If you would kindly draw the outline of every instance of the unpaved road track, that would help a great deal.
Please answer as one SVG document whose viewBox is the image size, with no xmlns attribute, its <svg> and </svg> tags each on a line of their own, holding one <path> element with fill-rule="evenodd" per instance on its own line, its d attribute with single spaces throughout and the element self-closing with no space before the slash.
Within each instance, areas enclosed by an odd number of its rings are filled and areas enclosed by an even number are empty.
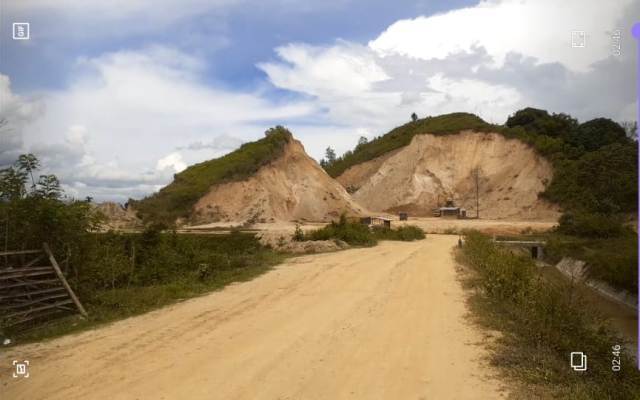
<svg viewBox="0 0 640 400">
<path fill-rule="evenodd" d="M 384 242 L 374 248 L 349 250 L 335 253 L 299 257 L 251 281 L 233 285 L 217 292 L 95 330 L 43 343 L 17 347 L 1 353 L 0 399 L 301 399 L 390 399 L 492 399 L 505 397 L 505 391 L 484 359 L 483 334 L 468 321 L 463 290 L 457 279 L 451 251 L 458 237 L 430 235 L 426 240 L 411 243 Z M 11 379 L 8 367 L 14 358 L 31 360 L 30 379 Z"/>
</svg>

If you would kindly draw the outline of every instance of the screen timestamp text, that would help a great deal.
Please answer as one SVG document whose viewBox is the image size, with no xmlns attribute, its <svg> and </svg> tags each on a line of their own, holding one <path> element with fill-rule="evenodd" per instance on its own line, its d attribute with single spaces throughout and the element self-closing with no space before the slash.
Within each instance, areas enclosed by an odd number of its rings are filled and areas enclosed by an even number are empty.
<svg viewBox="0 0 640 400">
<path fill-rule="evenodd" d="M 612 346 L 612 363 L 611 370 L 615 372 L 619 372 L 621 369 L 621 356 L 620 358 L 621 346 L 617 344 Z"/>
</svg>

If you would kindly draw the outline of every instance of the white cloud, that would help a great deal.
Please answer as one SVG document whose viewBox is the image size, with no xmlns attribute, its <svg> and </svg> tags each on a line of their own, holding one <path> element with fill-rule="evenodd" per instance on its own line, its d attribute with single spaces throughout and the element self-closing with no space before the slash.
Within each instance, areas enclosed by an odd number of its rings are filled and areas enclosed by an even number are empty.
<svg viewBox="0 0 640 400">
<path fill-rule="evenodd" d="M 179 152 L 174 152 L 162 158 L 157 162 L 156 166 L 156 170 L 161 171 L 168 169 L 173 169 L 177 174 L 187 168 L 187 164 L 183 161 L 182 156 Z"/>
<path fill-rule="evenodd" d="M 35 99 L 29 99 L 16 95 L 11 89 L 11 84 L 10 80 L 7 76 L 0 74 L 0 168 L 13 163 L 17 158 L 23 146 L 23 130 L 25 126 L 40 116 L 43 111 L 43 107 L 42 103 Z"/>
<path fill-rule="evenodd" d="M 426 17 L 397 21 L 366 46 L 342 41 L 326 46 L 314 46 L 302 43 L 292 43 L 275 50 L 281 61 L 258 64 L 275 86 L 305 94 L 313 98 L 328 124 L 351 127 L 351 138 L 359 128 L 380 134 L 406 121 L 413 110 L 421 116 L 457 111 L 472 112 L 491 122 L 503 123 L 511 112 L 526 106 L 537 106 L 556 112 L 568 112 L 582 120 L 602 116 L 619 120 L 630 118 L 635 98 L 633 86 L 629 85 L 635 61 L 634 42 L 623 35 L 622 56 L 612 57 L 610 30 L 619 29 L 625 32 L 630 25 L 630 13 L 638 4 L 638 0 L 625 0 L 605 5 L 598 1 L 572 0 L 560 2 L 549 0 L 481 1 L 475 6 Z M 571 48 L 571 30 L 584 30 L 587 35 L 587 48 Z"/>
<path fill-rule="evenodd" d="M 376 62 L 372 53 L 365 47 L 341 41 L 338 45 L 326 48 L 320 48 L 302 44 L 291 44 L 276 49 L 277 54 L 284 60 L 288 62 L 288 66 L 272 63 L 262 63 L 257 66 L 266 72 L 274 84 L 279 87 L 303 92 L 313 95 L 320 96 L 328 94 L 340 96 L 353 97 L 370 91 L 374 82 L 382 81 L 389 78 Z"/>
<path fill-rule="evenodd" d="M 23 149 L 32 151 L 43 158 L 43 164 L 81 195 L 92 195 L 99 199 L 99 193 L 113 193 L 113 188 L 138 187 L 133 193 L 140 193 L 170 181 L 174 172 L 178 172 L 190 164 L 221 155 L 244 140 L 255 140 L 270 125 L 310 114 L 315 110 L 308 102 L 289 102 L 281 105 L 268 100 L 259 92 L 239 92 L 218 88 L 202 82 L 203 64 L 201 60 L 170 48 L 155 46 L 136 51 L 121 51 L 78 61 L 74 80 L 68 89 L 42 93 L 41 98 L 46 110 L 42 116 L 30 125 L 23 135 Z M 185 148 L 178 153 L 176 149 L 187 143 L 201 143 L 202 147 Z M 219 143 L 218 147 L 205 145 Z"/>
<path fill-rule="evenodd" d="M 627 31 L 627 27 L 617 25 L 627 7 L 632 4 L 634 0 L 623 0 L 611 2 L 576 0 L 485 0 L 475 6 L 451 11 L 433 16 L 402 20 L 393 24 L 377 38 L 369 43 L 370 47 L 383 56 L 396 54 L 424 59 L 443 58 L 462 51 L 471 51 L 474 46 L 482 46 L 499 66 L 509 52 L 516 52 L 536 58 L 540 63 L 559 62 L 570 69 L 585 70 L 594 62 L 611 54 L 611 31 L 617 28 Z M 571 33 L 574 29 L 585 31 L 588 45 L 584 48 L 571 48 Z"/>
</svg>

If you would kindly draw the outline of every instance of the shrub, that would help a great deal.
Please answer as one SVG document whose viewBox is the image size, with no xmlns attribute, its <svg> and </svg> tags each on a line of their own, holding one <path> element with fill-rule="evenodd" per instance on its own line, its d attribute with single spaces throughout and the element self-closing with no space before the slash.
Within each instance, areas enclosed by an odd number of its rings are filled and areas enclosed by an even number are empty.
<svg viewBox="0 0 640 400">
<path fill-rule="evenodd" d="M 614 216 L 600 213 L 573 212 L 569 212 L 563 214 L 559 220 L 558 232 L 570 235 L 574 235 L 579 237 L 604 238 L 619 237 L 626 231 L 622 223 L 621 219 Z"/>
<path fill-rule="evenodd" d="M 309 240 L 332 240 L 336 239 L 341 240 L 351 245 L 362 246 L 371 246 L 376 245 L 377 241 L 368 226 L 359 223 L 349 222 L 341 220 L 340 222 L 334 222 L 320 229 L 309 232 L 305 237 Z"/>
<path fill-rule="evenodd" d="M 305 239 L 305 235 L 299 224 L 296 224 L 295 229 L 293 236 L 293 240 L 296 241 L 304 241 Z"/>
<path fill-rule="evenodd" d="M 424 239 L 425 235 L 424 231 L 420 228 L 415 226 L 409 225 L 405 225 L 395 229 L 391 229 L 382 227 L 374 227 L 373 230 L 374 237 L 379 240 L 389 240 L 410 241 Z"/>
</svg>

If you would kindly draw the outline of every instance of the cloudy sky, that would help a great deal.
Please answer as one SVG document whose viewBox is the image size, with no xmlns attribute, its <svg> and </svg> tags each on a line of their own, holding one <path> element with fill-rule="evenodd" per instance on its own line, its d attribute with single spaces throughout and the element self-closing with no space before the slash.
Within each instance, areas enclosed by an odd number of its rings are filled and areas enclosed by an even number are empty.
<svg viewBox="0 0 640 400">
<path fill-rule="evenodd" d="M 501 123 L 513 112 L 528 105 L 571 114 L 583 121 L 602 115 L 618 121 L 636 120 L 635 84 L 636 44 L 629 33 L 633 22 L 640 20 L 640 0 L 573 0 L 437 1 L 413 0 L 21 0 L 1 0 L 0 5 L 0 117 L 9 121 L 0 133 L 0 166 L 9 164 L 21 153 L 31 151 L 41 158 L 47 172 L 58 174 L 70 195 L 120 201 L 143 196 L 169 182 L 174 174 L 191 164 L 227 153 L 243 142 L 258 139 L 268 127 L 278 124 L 288 126 L 317 160 L 329 144 L 341 153 L 354 146 L 360 136 L 371 138 L 409 120 L 412 111 L 422 116 L 458 111 L 474 112 L 490 122 Z M 30 22 L 31 40 L 12 40 L 12 22 Z M 572 31 L 585 31 L 585 48 L 572 48 Z"/>
</svg>

